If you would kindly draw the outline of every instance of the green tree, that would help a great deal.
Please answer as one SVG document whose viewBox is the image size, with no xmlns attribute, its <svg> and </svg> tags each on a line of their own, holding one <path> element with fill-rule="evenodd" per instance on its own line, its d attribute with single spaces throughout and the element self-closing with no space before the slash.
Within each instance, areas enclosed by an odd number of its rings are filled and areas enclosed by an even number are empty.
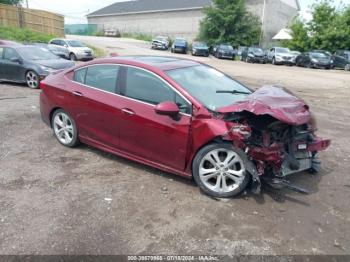
<svg viewBox="0 0 350 262">
<path fill-rule="evenodd" d="M 312 7 L 312 19 L 308 22 L 303 22 L 299 20 L 295 20 L 290 26 L 292 33 L 293 39 L 282 43 L 289 48 L 304 51 L 311 49 L 325 49 L 333 52 L 338 49 L 350 49 L 350 4 L 346 7 L 343 6 L 337 9 L 333 5 L 331 1 L 322 0 Z"/>
<path fill-rule="evenodd" d="M 201 23 L 200 28 L 200 32 L 198 38 L 212 44 L 223 42 L 232 44 L 234 46 L 245 45 L 247 46 L 259 43 L 259 41 L 261 26 L 258 17 L 254 16 L 248 12 L 245 6 L 245 0 L 213 0 L 213 5 L 204 9 L 205 17 Z"/>
<path fill-rule="evenodd" d="M 17 5 L 21 4 L 22 0 L 0 0 L 0 3 L 3 4 L 13 5 Z"/>
</svg>

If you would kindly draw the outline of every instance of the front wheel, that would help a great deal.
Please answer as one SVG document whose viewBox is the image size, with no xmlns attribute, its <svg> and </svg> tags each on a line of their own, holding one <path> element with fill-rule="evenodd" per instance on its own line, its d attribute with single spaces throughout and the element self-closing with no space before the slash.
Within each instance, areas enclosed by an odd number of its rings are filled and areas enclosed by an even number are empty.
<svg viewBox="0 0 350 262">
<path fill-rule="evenodd" d="M 69 56 L 71 61 L 77 61 L 77 58 L 75 54 L 73 53 L 72 52 Z"/>
<path fill-rule="evenodd" d="M 194 179 L 199 187 L 207 194 L 214 197 L 223 198 L 232 197 L 237 195 L 245 189 L 249 181 L 250 177 L 246 170 L 247 161 L 248 161 L 243 151 L 233 147 L 232 145 L 224 143 L 215 143 L 206 146 L 199 151 L 194 159 L 192 167 L 192 171 Z"/>
<path fill-rule="evenodd" d="M 78 133 L 76 125 L 74 121 L 69 115 L 68 113 L 61 109 L 55 111 L 52 117 L 52 127 L 54 131 L 54 133 L 58 141 L 63 145 L 69 147 L 74 147 L 79 144 Z"/>
<path fill-rule="evenodd" d="M 33 71 L 28 71 L 25 76 L 27 86 L 31 88 L 32 89 L 37 89 L 39 86 L 39 81 L 40 83 L 39 77 L 37 73 Z"/>
</svg>

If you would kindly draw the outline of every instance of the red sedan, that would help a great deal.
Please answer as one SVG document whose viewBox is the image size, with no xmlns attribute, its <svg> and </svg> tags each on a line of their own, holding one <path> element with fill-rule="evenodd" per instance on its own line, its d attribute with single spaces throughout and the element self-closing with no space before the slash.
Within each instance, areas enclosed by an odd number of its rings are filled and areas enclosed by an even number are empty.
<svg viewBox="0 0 350 262">
<path fill-rule="evenodd" d="M 309 108 L 304 102 L 280 88 L 274 87 L 264 87 L 255 92 L 212 67 L 193 61 L 167 57 L 134 56 L 136 57 L 116 57 L 97 60 L 49 76 L 41 84 L 40 106 L 42 118 L 53 130 L 59 142 L 68 147 L 73 147 L 82 142 L 117 155 L 155 167 L 165 171 L 194 179 L 200 188 L 206 193 L 215 197 L 229 197 L 239 194 L 249 185 L 254 192 L 259 192 L 261 179 L 273 184 L 284 184 L 287 175 L 307 170 L 315 172 L 320 165 L 316 158 L 316 152 L 328 148 L 330 141 L 318 138 L 314 133 Z"/>
</svg>

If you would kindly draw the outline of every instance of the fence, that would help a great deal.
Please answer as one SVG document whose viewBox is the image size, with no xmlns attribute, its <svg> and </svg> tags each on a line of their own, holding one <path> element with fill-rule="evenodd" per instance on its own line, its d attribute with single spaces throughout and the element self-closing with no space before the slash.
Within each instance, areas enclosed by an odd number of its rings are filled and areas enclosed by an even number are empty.
<svg viewBox="0 0 350 262">
<path fill-rule="evenodd" d="M 7 26 L 24 28 L 28 28 L 34 31 L 40 32 L 57 36 L 64 36 L 64 16 L 57 14 L 41 10 L 30 9 L 8 5 L 0 4 L 0 26 Z"/>
</svg>

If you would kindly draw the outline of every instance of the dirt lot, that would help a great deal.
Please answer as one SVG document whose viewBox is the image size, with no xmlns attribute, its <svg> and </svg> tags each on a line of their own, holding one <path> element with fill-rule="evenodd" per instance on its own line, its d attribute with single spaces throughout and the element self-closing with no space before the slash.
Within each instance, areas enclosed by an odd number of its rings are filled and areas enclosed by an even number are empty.
<svg viewBox="0 0 350 262">
<path fill-rule="evenodd" d="M 234 199 L 216 200 L 201 194 L 192 182 L 100 151 L 84 145 L 72 150 L 59 145 L 49 128 L 41 122 L 38 105 L 39 90 L 30 90 L 22 85 L 0 84 L 0 254 L 248 254 L 350 254 L 350 179 L 349 175 L 350 165 L 349 133 L 350 127 L 350 74 L 342 71 L 312 70 L 294 67 L 248 64 L 230 61 L 220 61 L 213 58 L 195 58 L 217 67 L 250 86 L 258 87 L 264 84 L 278 84 L 289 88 L 308 101 L 318 119 L 320 135 L 333 139 L 331 148 L 319 155 L 324 165 L 319 175 L 302 174 L 293 176 L 292 181 L 310 190 L 311 195 L 302 195 L 288 191 L 276 192 L 266 188 L 260 196 L 246 194 Z M 112 52 L 123 54 L 165 54 L 160 51 L 152 51 L 143 42 L 120 39 L 83 38 L 83 40 Z"/>
</svg>

